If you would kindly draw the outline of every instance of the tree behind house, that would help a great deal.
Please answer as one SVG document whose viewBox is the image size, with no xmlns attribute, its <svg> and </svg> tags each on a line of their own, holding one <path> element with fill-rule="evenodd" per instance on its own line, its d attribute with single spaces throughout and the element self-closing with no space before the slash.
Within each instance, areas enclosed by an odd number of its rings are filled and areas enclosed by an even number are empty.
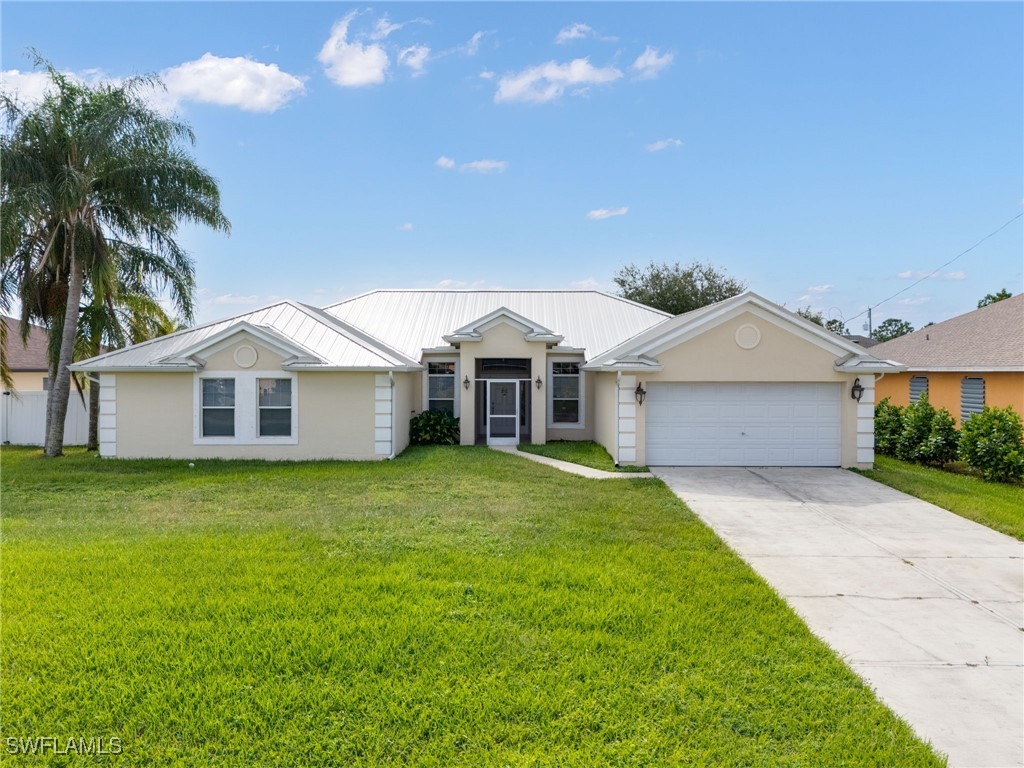
<svg viewBox="0 0 1024 768">
<path fill-rule="evenodd" d="M 1010 298 L 1014 295 L 1004 288 L 994 294 L 987 294 L 978 302 L 977 307 L 981 308 L 1006 299 Z"/>
<path fill-rule="evenodd" d="M 907 321 L 896 318 L 888 318 L 879 324 L 872 333 L 872 338 L 880 342 L 888 341 L 910 333 L 914 330 L 912 324 Z"/>
<path fill-rule="evenodd" d="M 729 276 L 723 271 L 711 265 L 695 262 L 683 268 L 678 261 L 673 265 L 652 263 L 643 268 L 631 264 L 619 270 L 613 278 L 619 289 L 619 295 L 630 300 L 676 315 L 691 311 L 707 305 L 727 299 L 744 291 L 746 284 Z"/>
</svg>

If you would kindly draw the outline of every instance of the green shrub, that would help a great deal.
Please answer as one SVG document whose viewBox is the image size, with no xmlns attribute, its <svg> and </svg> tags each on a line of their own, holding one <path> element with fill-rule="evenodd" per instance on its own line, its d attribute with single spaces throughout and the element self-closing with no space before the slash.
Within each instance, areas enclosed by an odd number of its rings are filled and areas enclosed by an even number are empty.
<svg viewBox="0 0 1024 768">
<path fill-rule="evenodd" d="M 918 461 L 925 464 L 940 465 L 955 461 L 958 457 L 960 435 L 955 426 L 955 418 L 944 408 L 939 408 L 932 420 L 931 431 L 923 446 L 919 450 L 919 456 Z"/>
<path fill-rule="evenodd" d="M 877 453 L 889 456 L 895 456 L 898 439 L 903 430 L 903 408 L 890 402 L 890 398 L 886 397 L 875 406 L 875 449 Z"/>
<path fill-rule="evenodd" d="M 931 405 L 926 395 L 922 394 L 918 401 L 909 405 L 904 409 L 902 422 L 903 428 L 896 441 L 896 457 L 905 461 L 918 462 L 922 447 L 930 435 L 932 422 L 936 414 L 935 408 Z"/>
<path fill-rule="evenodd" d="M 959 438 L 952 415 L 945 409 L 936 410 L 929 402 L 927 395 L 923 394 L 918 401 L 906 407 L 902 414 L 902 429 L 895 441 L 896 457 L 902 460 L 931 465 L 941 465 L 957 459 Z"/>
<path fill-rule="evenodd" d="M 435 411 L 427 410 L 410 419 L 410 440 L 413 444 L 422 445 L 455 445 L 459 443 L 460 433 L 459 419 L 441 411 Z"/>
<path fill-rule="evenodd" d="M 981 413 L 974 414 L 964 423 L 960 443 L 960 457 L 972 467 L 980 471 L 986 480 L 1005 482 L 1019 481 L 1024 475 L 1024 429 L 1020 415 L 1010 406 L 1003 409 L 986 406 Z"/>
</svg>

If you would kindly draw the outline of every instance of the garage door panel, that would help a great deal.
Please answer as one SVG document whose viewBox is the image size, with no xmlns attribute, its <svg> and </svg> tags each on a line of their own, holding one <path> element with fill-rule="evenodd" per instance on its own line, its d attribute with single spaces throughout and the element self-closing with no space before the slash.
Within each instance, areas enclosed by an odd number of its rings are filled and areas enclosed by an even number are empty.
<svg viewBox="0 0 1024 768">
<path fill-rule="evenodd" d="M 646 405 L 647 463 L 653 465 L 730 466 L 837 466 L 840 462 L 841 389 L 838 384 L 768 383 L 722 384 L 668 384 L 651 382 Z"/>
</svg>

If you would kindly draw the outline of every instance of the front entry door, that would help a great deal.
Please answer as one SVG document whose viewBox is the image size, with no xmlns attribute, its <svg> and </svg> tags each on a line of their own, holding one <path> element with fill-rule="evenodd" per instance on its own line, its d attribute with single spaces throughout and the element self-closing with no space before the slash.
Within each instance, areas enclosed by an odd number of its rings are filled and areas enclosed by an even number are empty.
<svg viewBox="0 0 1024 768">
<path fill-rule="evenodd" d="M 519 441 L 519 420 L 518 415 L 519 393 L 519 380 L 487 380 L 487 445 L 517 445 Z"/>
</svg>

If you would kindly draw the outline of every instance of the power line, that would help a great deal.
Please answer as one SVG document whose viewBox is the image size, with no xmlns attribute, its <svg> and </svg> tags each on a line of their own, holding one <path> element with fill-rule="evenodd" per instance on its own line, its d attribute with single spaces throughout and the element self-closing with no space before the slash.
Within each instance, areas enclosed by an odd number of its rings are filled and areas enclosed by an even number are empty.
<svg viewBox="0 0 1024 768">
<path fill-rule="evenodd" d="M 1002 225 L 982 238 L 974 244 L 938 267 L 929 273 L 919 278 L 918 280 L 876 304 L 869 307 L 858 314 L 846 320 L 847 324 L 907 291 L 913 288 L 925 280 L 935 275 L 940 271 L 973 250 L 986 241 L 1000 232 L 1014 222 L 1024 216 L 1024 212 L 1021 212 L 1007 221 Z"/>
</svg>

